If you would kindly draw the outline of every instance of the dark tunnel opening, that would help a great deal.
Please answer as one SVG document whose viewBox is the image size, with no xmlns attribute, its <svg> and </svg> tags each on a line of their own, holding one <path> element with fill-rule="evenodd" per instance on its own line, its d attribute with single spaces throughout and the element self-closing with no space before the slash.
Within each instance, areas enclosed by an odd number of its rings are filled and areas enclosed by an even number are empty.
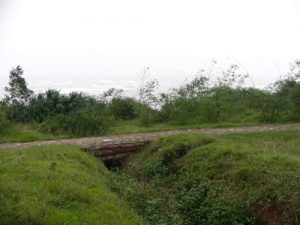
<svg viewBox="0 0 300 225">
<path fill-rule="evenodd" d="M 107 169 L 113 171 L 117 170 L 122 168 L 124 161 L 123 163 L 121 159 L 111 159 L 109 160 L 104 160 L 104 164 Z"/>
</svg>

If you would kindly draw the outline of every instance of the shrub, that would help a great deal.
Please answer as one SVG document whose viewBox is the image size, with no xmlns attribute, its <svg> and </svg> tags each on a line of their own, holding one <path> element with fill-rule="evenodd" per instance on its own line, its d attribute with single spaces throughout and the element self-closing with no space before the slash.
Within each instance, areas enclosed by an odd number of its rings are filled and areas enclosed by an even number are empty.
<svg viewBox="0 0 300 225">
<path fill-rule="evenodd" d="M 78 112 L 70 114 L 71 115 L 67 116 L 63 125 L 63 129 L 69 133 L 76 136 L 85 136 L 101 134 L 105 133 L 108 127 L 110 119 L 103 114 L 97 107 L 89 107 L 87 108 L 82 110 Z"/>
<path fill-rule="evenodd" d="M 26 116 L 25 121 L 31 121 L 42 122 L 50 117 L 55 117 L 60 114 L 64 114 L 65 115 L 71 113 L 76 112 L 91 105 L 95 105 L 97 100 L 90 96 L 86 96 L 85 94 L 78 92 L 73 92 L 67 95 L 63 94 L 56 90 L 49 89 L 45 93 L 41 93 L 32 97 L 26 107 Z"/>
<path fill-rule="evenodd" d="M 151 108 L 145 105 L 140 105 L 138 111 L 139 121 L 140 125 L 147 127 L 149 127 L 153 125 L 154 124 L 161 123 L 162 121 L 161 113 L 157 110 Z"/>
<path fill-rule="evenodd" d="M 126 120 L 133 119 L 137 117 L 137 113 L 136 110 L 138 103 L 132 98 L 113 98 L 109 105 L 109 112 L 117 119 L 121 119 Z"/>
<path fill-rule="evenodd" d="M 10 121 L 9 121 L 5 112 L 5 111 L 0 109 L 0 133 L 2 134 L 6 132 L 9 128 L 10 124 Z"/>
<path fill-rule="evenodd" d="M 62 114 L 61 114 L 54 117 L 48 117 L 44 122 L 40 124 L 39 129 L 40 132 L 56 135 L 60 135 L 65 133 L 64 129 L 62 127 L 63 121 L 65 120 L 65 116 Z"/>
<path fill-rule="evenodd" d="M 244 207 L 240 205 L 242 203 L 236 203 L 231 199 L 226 199 L 222 196 L 222 192 L 218 193 L 212 185 L 205 181 L 201 180 L 189 180 L 180 184 L 177 191 L 176 196 L 178 203 L 178 209 L 183 219 L 183 224 L 187 225 L 202 224 L 218 225 L 237 224 L 251 224 L 251 219 L 246 215 Z"/>
<path fill-rule="evenodd" d="M 104 114 L 97 106 L 91 106 L 76 112 L 74 112 L 66 115 L 62 115 L 62 114 L 52 118 L 48 118 L 45 122 L 41 124 L 40 131 L 47 133 L 56 134 L 68 134 L 72 136 L 84 136 L 97 135 L 102 134 L 106 132 L 112 120 Z"/>
</svg>

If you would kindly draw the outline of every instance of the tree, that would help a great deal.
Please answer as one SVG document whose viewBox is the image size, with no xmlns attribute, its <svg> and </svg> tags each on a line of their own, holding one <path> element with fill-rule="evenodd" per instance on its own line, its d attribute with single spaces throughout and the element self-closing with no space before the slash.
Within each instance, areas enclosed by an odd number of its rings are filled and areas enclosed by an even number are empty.
<svg viewBox="0 0 300 225">
<path fill-rule="evenodd" d="M 147 79 L 150 77 L 150 68 L 148 67 L 146 67 L 143 72 L 143 73 L 140 86 L 138 89 L 138 94 L 140 102 L 141 102 L 149 107 L 156 108 L 158 105 L 158 98 L 156 93 L 157 93 L 159 85 L 158 81 L 156 79 L 150 80 Z"/>
<path fill-rule="evenodd" d="M 9 94 L 5 96 L 5 98 L 7 103 L 14 104 L 23 104 L 27 102 L 34 92 L 28 88 L 24 77 L 22 77 L 24 72 L 22 68 L 18 65 L 17 67 L 12 69 L 10 72 L 9 79 L 10 79 L 8 87 L 5 87 L 5 91 Z"/>
</svg>

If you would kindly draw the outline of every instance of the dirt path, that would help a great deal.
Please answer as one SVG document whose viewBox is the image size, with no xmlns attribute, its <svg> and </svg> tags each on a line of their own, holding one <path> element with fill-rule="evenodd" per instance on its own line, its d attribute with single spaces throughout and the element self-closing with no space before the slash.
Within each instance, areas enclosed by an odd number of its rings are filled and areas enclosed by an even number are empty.
<svg viewBox="0 0 300 225">
<path fill-rule="evenodd" d="M 300 130 L 300 123 L 296 124 L 274 125 L 257 126 L 253 127 L 226 128 L 207 128 L 199 129 L 177 130 L 156 132 L 142 133 L 114 136 L 90 137 L 83 138 L 67 139 L 57 140 L 43 141 L 39 141 L 24 143 L 8 143 L 0 144 L 0 150 L 7 149 L 22 148 L 31 146 L 35 146 L 55 144 L 66 144 L 77 145 L 83 148 L 97 148 L 106 146 L 128 144 L 136 144 L 152 140 L 164 136 L 181 133 L 190 132 L 196 132 L 209 134 L 214 135 L 220 135 L 234 133 L 260 132 L 265 131 L 279 131 L 296 130 Z"/>
</svg>

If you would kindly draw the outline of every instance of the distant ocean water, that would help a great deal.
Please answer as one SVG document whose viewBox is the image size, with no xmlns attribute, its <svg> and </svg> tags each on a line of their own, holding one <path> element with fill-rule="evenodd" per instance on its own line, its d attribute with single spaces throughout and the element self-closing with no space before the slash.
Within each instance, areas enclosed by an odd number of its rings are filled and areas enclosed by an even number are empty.
<svg viewBox="0 0 300 225">
<path fill-rule="evenodd" d="M 67 81 L 44 81 L 28 82 L 28 87 L 36 93 L 40 93 L 44 92 L 49 89 L 54 89 L 58 90 L 62 93 L 69 93 L 73 91 L 85 93 L 91 95 L 99 95 L 111 88 L 122 89 L 124 95 L 129 96 L 137 96 L 137 91 L 141 84 L 141 81 L 133 80 L 103 80 L 99 81 L 91 80 L 73 81 L 69 80 Z M 168 82 L 164 81 L 159 82 L 159 91 L 167 91 L 172 88 L 179 86 L 181 82 L 178 80 Z M 7 84 L 0 83 L 0 97 L 3 97 L 5 94 L 4 88 Z"/>
</svg>

